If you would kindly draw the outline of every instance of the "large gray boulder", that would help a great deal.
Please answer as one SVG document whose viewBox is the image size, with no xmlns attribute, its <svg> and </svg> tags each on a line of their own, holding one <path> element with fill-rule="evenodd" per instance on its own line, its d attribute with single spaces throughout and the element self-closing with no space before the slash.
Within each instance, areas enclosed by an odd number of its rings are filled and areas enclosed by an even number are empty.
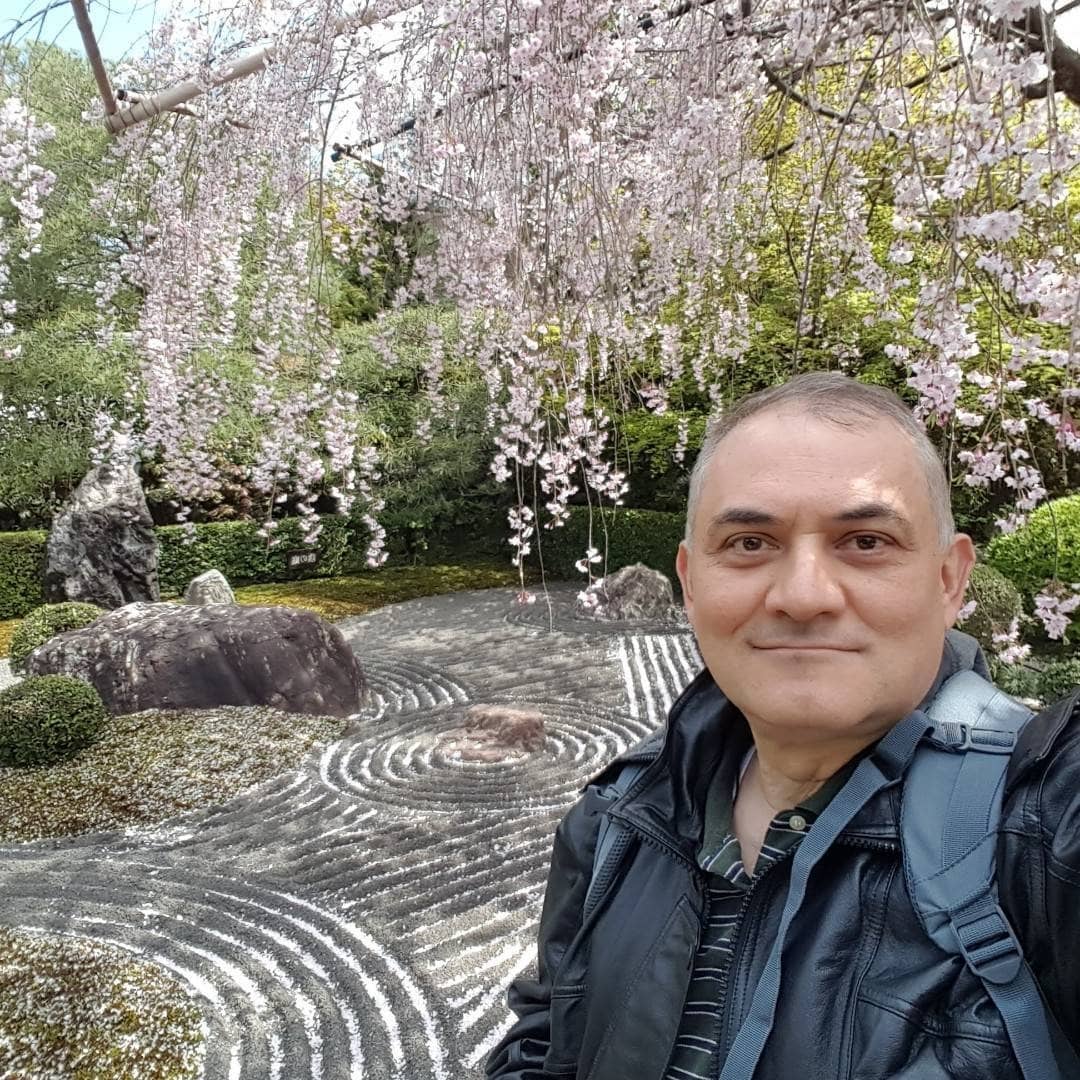
<svg viewBox="0 0 1080 1080">
<path fill-rule="evenodd" d="M 595 582 L 587 589 L 578 603 L 579 614 L 603 621 L 675 621 L 678 616 L 670 580 L 662 573 L 638 563 L 623 568 Z"/>
<path fill-rule="evenodd" d="M 93 683 L 113 715 L 152 709 L 214 708 L 219 706 L 264 705 L 287 711 L 317 715 L 348 716 L 359 711 L 363 683 L 357 660 L 339 630 L 313 613 L 286 608 L 231 605 L 198 606 L 166 603 L 138 603 L 107 613 L 90 626 L 58 635 L 29 654 L 27 669 L 31 674 L 68 674 Z"/>
<path fill-rule="evenodd" d="M 183 599 L 184 603 L 194 605 L 227 604 L 235 603 L 235 596 L 225 576 L 218 570 L 212 569 L 192 579 L 185 592 Z"/>
<path fill-rule="evenodd" d="M 47 541 L 44 592 L 48 602 L 85 601 L 111 610 L 136 601 L 157 601 L 159 596 L 157 543 L 152 520 L 138 476 L 132 463 L 127 459 L 97 465 L 88 472 L 65 507 L 55 518 Z"/>
</svg>

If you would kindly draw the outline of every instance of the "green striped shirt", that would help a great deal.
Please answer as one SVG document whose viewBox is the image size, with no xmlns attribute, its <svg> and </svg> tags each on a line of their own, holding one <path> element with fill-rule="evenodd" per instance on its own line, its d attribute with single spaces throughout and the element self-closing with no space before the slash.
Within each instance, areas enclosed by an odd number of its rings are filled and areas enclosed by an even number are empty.
<svg viewBox="0 0 1080 1080">
<path fill-rule="evenodd" d="M 795 850 L 800 841 L 849 776 L 856 762 L 849 763 L 800 805 L 777 814 L 769 824 L 753 875 L 747 874 L 732 824 L 735 794 L 750 745 L 748 730 L 742 738 L 731 738 L 708 790 L 703 840 L 697 861 L 708 876 L 706 913 L 677 1039 L 664 1080 L 705 1080 L 719 1075 L 718 1046 L 727 987 L 726 982 L 743 902 L 752 885 Z"/>
</svg>

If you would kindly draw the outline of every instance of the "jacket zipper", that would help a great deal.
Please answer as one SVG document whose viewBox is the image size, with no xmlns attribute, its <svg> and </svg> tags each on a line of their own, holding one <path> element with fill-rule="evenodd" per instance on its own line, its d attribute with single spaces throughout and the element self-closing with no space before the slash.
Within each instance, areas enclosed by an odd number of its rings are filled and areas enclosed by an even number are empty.
<svg viewBox="0 0 1080 1080">
<path fill-rule="evenodd" d="M 744 941 L 740 935 L 747 913 L 760 884 L 768 879 L 775 869 L 791 859 L 796 849 L 791 849 L 769 867 L 765 874 L 753 879 L 738 912 L 732 938 L 733 945 L 731 959 L 721 979 L 719 992 L 721 1005 L 717 1043 L 718 1051 L 713 1080 L 718 1080 L 731 1047 L 732 1004 L 729 989 L 732 976 L 741 962 L 744 949 Z M 836 841 L 845 845 L 876 851 L 897 853 L 900 849 L 899 842 L 891 839 L 879 839 L 852 835 L 848 836 L 841 834 Z"/>
<path fill-rule="evenodd" d="M 720 999 L 719 1028 L 717 1035 L 717 1054 L 713 1076 L 718 1080 L 730 1049 L 729 1031 L 731 1024 L 731 997 L 729 990 L 732 976 L 741 961 L 744 948 L 744 942 L 740 935 L 746 916 L 761 883 L 769 879 L 775 869 L 785 863 L 792 857 L 794 849 L 790 849 L 779 859 L 770 865 L 765 874 L 753 878 L 737 914 L 732 936 L 732 954 L 728 965 L 721 978 L 719 994 Z"/>
<path fill-rule="evenodd" d="M 612 843 L 611 848 L 604 862 L 599 869 L 596 880 L 588 888 L 585 907 L 583 911 L 583 919 L 588 919 L 589 915 L 594 911 L 606 894 L 621 864 L 632 839 L 631 830 L 621 825 Z"/>
<path fill-rule="evenodd" d="M 900 852 L 900 843 L 896 840 L 880 838 L 872 838 L 860 836 L 846 836 L 842 834 L 836 839 L 835 843 L 844 845 L 878 851 Z"/>
</svg>

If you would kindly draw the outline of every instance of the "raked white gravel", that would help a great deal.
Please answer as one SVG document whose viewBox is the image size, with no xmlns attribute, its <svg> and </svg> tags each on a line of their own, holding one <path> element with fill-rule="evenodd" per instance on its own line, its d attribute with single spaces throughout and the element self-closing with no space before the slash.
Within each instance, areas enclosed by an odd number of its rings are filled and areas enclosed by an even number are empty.
<svg viewBox="0 0 1080 1080">
<path fill-rule="evenodd" d="M 12 674 L 9 661 L 0 658 L 0 689 L 21 680 Z"/>
</svg>

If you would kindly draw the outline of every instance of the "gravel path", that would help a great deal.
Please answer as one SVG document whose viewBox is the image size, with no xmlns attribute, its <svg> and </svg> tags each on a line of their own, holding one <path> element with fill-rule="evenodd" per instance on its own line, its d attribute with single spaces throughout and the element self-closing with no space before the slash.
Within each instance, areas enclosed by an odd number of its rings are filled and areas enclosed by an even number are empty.
<svg viewBox="0 0 1080 1080">
<path fill-rule="evenodd" d="M 573 617 L 570 586 L 526 609 L 514 604 L 512 589 L 465 593 L 406 603 L 340 622 L 372 686 L 367 709 L 353 731 L 300 768 L 215 809 L 185 816 L 157 829 L 0 848 L 0 924 L 73 933 L 131 948 L 175 974 L 201 1003 L 207 1030 L 206 1079 L 228 1080 L 462 1080 L 480 1075 L 482 1060 L 510 1023 L 503 997 L 509 978 L 530 968 L 551 838 L 556 822 L 587 778 L 662 721 L 668 705 L 700 664 L 685 625 L 598 627 Z M 455 751 L 455 735 L 472 703 L 505 703 L 542 712 L 547 732 L 544 749 L 501 762 L 461 762 Z"/>
<path fill-rule="evenodd" d="M 0 690 L 7 686 L 19 681 L 19 679 L 12 674 L 9 661 L 5 659 L 0 659 Z"/>
</svg>

